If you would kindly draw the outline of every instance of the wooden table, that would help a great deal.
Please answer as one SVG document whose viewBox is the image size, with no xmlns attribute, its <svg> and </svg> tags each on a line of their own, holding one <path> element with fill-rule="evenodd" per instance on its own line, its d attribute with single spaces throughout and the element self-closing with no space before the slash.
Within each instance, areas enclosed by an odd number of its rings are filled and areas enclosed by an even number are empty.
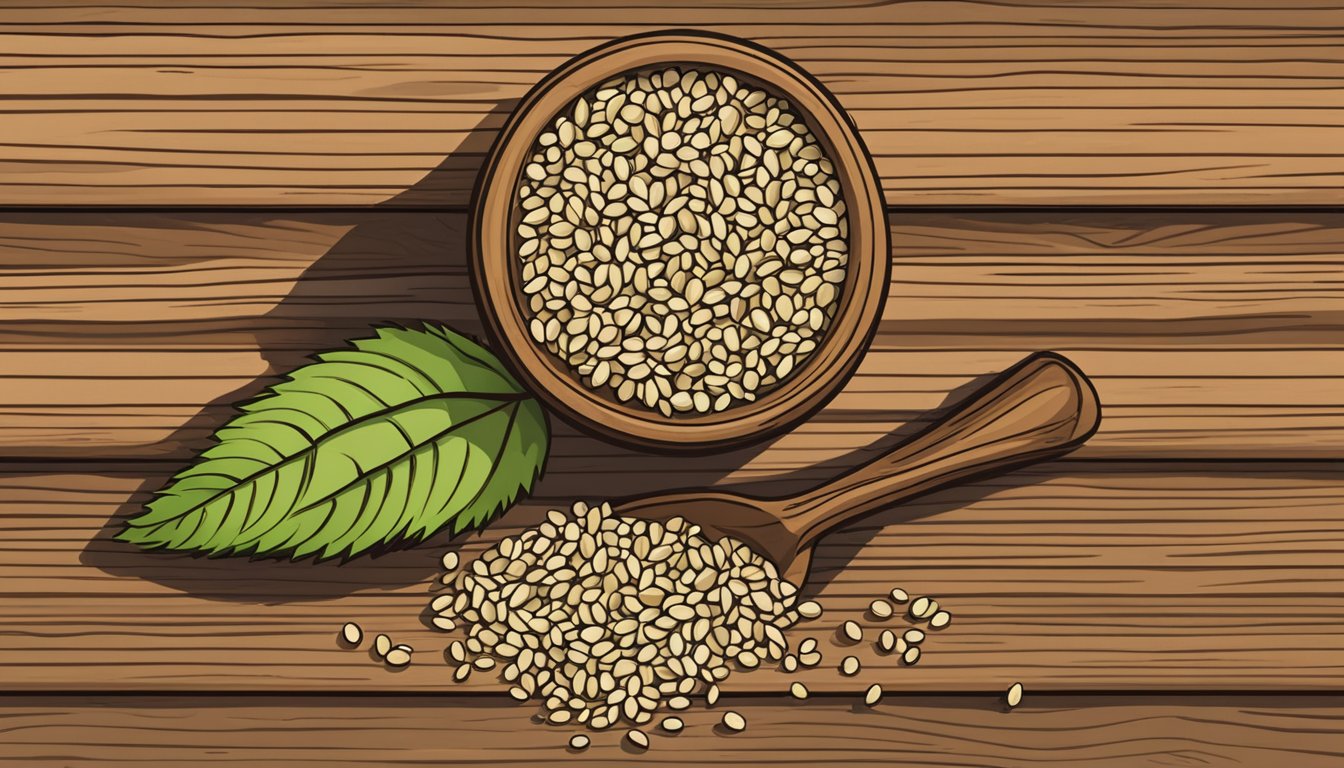
<svg viewBox="0 0 1344 768">
<path fill-rule="evenodd" d="M 293 1 L 260 8 L 243 4 L 60 0 L 0 9 L 0 540 L 0 763 L 25 766 L 606 764 L 1337 766 L 1344 763 L 1344 13 L 1338 2 L 1251 3 L 1232 0 L 1093 2 L 681 2 L 672 7 L 595 0 L 588 4 Z M 714 457 L 664 459 L 623 451 L 558 427 L 550 469 L 535 497 L 485 534 L 336 566 L 150 556 L 109 541 L 109 532 L 206 442 L 234 402 L 374 322 L 429 319 L 480 330 L 464 271 L 464 205 L 484 150 L 523 91 L 565 58 L 617 35 L 676 26 L 709 28 L 755 40 L 794 58 L 837 93 L 874 152 L 890 207 L 893 277 L 879 337 L 846 391 L 810 422 L 769 444 Z M 751 724 L 738 736 L 716 734 L 710 712 L 692 712 L 687 731 L 635 757 L 606 733 L 581 757 L 562 749 L 569 732 L 538 725 L 482 676 L 456 687 L 421 614 L 443 550 L 473 551 L 573 498 L 699 484 L 744 484 L 785 492 L 813 483 L 915 431 L 977 381 L 1040 348 L 1065 352 L 1093 376 L 1107 411 L 1100 434 L 1069 459 L 939 493 L 826 538 L 809 586 L 830 609 L 818 630 L 827 651 L 832 626 L 893 585 L 938 596 L 957 616 L 913 669 L 870 654 L 860 684 L 840 677 L 831 664 L 801 676 L 816 693 L 806 704 L 786 700 L 780 672 L 734 676 L 726 698 Z M 336 631 L 348 619 L 421 648 L 420 661 L 396 674 L 337 644 Z M 858 690 L 876 681 L 890 692 L 875 711 L 856 706 Z M 1028 688 L 1023 705 L 1006 713 L 1000 696 L 1016 680 Z"/>
</svg>

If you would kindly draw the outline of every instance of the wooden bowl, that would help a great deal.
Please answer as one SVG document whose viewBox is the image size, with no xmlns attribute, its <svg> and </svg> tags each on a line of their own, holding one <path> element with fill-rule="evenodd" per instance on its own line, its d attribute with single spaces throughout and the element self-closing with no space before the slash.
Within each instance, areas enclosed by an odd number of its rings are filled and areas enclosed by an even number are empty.
<svg viewBox="0 0 1344 768">
<path fill-rule="evenodd" d="M 749 42 L 702 31 L 669 31 L 625 37 L 600 46 L 570 60 L 538 83 L 520 102 L 495 141 L 474 191 L 470 265 L 478 305 L 498 352 L 521 381 L 555 413 L 585 431 L 630 446 L 668 452 L 707 452 L 765 439 L 787 429 L 819 409 L 842 387 L 859 363 L 880 317 L 889 271 L 888 234 L 882 196 L 871 158 L 843 109 L 819 82 L 783 56 Z M 849 250 L 847 274 L 833 319 L 818 347 L 785 380 L 752 402 L 739 404 L 717 413 L 665 416 L 638 403 L 624 404 L 604 390 L 590 390 L 566 363 L 532 340 L 528 327 L 515 232 L 520 210 L 515 196 L 535 139 L 580 95 L 621 73 L 677 63 L 725 71 L 787 99 L 804 119 L 832 162 L 849 216 Z"/>
</svg>

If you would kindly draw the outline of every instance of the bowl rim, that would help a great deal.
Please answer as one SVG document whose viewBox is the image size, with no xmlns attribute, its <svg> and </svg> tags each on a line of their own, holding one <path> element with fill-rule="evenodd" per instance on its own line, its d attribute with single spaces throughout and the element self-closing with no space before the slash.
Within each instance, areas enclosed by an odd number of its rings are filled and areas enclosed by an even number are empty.
<svg viewBox="0 0 1344 768">
<path fill-rule="evenodd" d="M 847 112 L 818 80 L 793 61 L 761 45 L 724 34 L 697 30 L 663 30 L 616 38 L 573 57 L 544 77 L 520 100 L 498 134 L 477 177 L 472 197 L 468 268 L 476 302 L 494 347 L 510 371 L 557 415 L 580 431 L 631 447 L 670 453 L 712 453 L 775 436 L 809 417 L 829 402 L 852 376 L 878 327 L 891 271 L 887 216 L 875 164 Z M 513 258 L 516 189 L 535 139 L 574 99 L 602 82 L 629 71 L 682 64 L 737 72 L 788 99 L 826 150 L 841 184 L 849 218 L 849 261 L 839 306 L 820 344 L 784 381 L 756 400 L 715 413 L 668 418 L 640 404 L 631 407 L 584 386 L 577 373 L 531 338 L 521 302 L 521 268 Z"/>
</svg>

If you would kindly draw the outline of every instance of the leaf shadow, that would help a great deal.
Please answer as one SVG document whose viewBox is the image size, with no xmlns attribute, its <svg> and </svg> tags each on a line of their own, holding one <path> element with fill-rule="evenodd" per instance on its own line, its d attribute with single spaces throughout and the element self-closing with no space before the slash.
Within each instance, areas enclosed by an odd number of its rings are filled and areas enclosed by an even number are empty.
<svg viewBox="0 0 1344 768">
<path fill-rule="evenodd" d="M 427 581 L 438 571 L 441 554 L 455 546 L 440 534 L 431 545 L 415 548 L 397 544 L 351 561 L 293 561 L 283 558 L 210 558 L 183 553 L 147 552 L 113 539 L 126 519 L 138 513 L 170 476 L 211 444 L 211 435 L 236 413 L 235 405 L 254 397 L 320 351 L 343 347 L 348 339 L 370 335 L 372 327 L 390 323 L 413 325 L 434 320 L 479 337 L 481 327 L 467 280 L 465 216 L 446 207 L 434 207 L 447 190 L 467 187 L 502 122 L 517 100 L 501 100 L 460 142 L 457 148 L 406 190 L 375 206 L 360 210 L 193 213 L 193 224 L 293 234 L 285 248 L 309 251 L 310 260 L 296 268 L 291 254 L 258 249 L 262 258 L 275 258 L 274 271 L 289 270 L 293 279 L 258 284 L 257 291 L 275 290 L 277 294 L 250 296 L 249 300 L 271 304 L 266 312 L 215 322 L 207 329 L 213 342 L 256 352 L 264 363 L 265 375 L 209 401 L 152 448 L 166 459 L 148 465 L 163 471 L 149 474 L 85 545 L 79 561 L 113 575 L 143 579 L 205 599 L 260 604 L 324 600 L 370 590 L 392 590 Z"/>
</svg>

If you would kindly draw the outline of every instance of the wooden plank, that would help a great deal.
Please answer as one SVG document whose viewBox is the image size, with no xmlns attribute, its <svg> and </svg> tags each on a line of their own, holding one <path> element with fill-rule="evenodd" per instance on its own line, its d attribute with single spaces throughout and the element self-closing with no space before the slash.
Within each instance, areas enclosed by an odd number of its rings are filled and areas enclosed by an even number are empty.
<svg viewBox="0 0 1344 768">
<path fill-rule="evenodd" d="M 1032 691 L 1341 690 L 1344 686 L 1344 637 L 1337 630 L 1344 603 L 1338 584 L 1344 528 L 1344 473 L 1338 463 L 1057 463 L 939 493 L 869 518 L 822 541 L 807 590 L 825 605 L 825 616 L 790 630 L 791 643 L 817 636 L 826 659 L 799 677 L 817 692 L 852 692 L 875 681 L 894 691 L 994 692 L 1020 680 Z M 344 691 L 476 691 L 504 695 L 502 686 L 482 673 L 456 687 L 441 652 L 453 636 L 429 629 L 423 619 L 441 554 L 452 546 L 469 558 L 493 540 L 539 520 L 544 509 L 594 495 L 594 468 L 560 455 L 538 490 L 538 499 L 517 508 L 483 534 L 340 564 L 216 559 L 145 552 L 108 540 L 120 517 L 132 513 L 165 478 L 157 469 L 120 465 L 66 467 L 10 465 L 0 479 L 0 673 L 9 691 L 113 690 Z M 933 594 L 955 616 L 951 626 L 927 639 L 921 663 L 907 668 L 869 646 L 841 646 L 834 629 L 897 584 L 916 594 Z M 601 466 L 603 496 L 712 482 L 723 473 L 634 456 Z M 348 620 L 417 648 L 416 663 L 391 673 L 364 651 L 340 648 L 337 631 Z M 772 669 L 730 677 L 726 690 L 782 692 L 791 678 Z M 842 656 L 853 653 L 865 663 L 857 683 L 835 671 Z M 755 488 L 785 494 L 814 482 L 798 476 Z"/>
<path fill-rule="evenodd" d="M 613 37 L 671 27 L 710 29 L 756 41 L 795 59 L 828 86 L 852 115 L 874 154 L 891 204 L 1340 204 L 1344 117 L 1342 11 L 1332 2 L 1294 2 L 1290 8 L 1238 0 L 1162 2 L 829 3 L 818 0 L 734 6 L 700 0 L 663 7 L 641 2 L 548 4 L 357 4 L 312 0 L 259 8 L 255 4 L 146 2 L 120 6 L 87 1 L 7 7 L 0 18 L 0 90 L 8 96 L 0 136 L 3 199 L 10 205 L 462 205 L 500 122 L 526 90 L 565 59 Z"/>
<path fill-rule="evenodd" d="M 1337 766 L 1344 758 L 1344 706 L 1339 697 L 1306 696 L 1286 698 L 1169 696 L 1155 698 L 1031 696 L 1010 713 L 992 698 L 909 697 L 888 701 L 869 711 L 845 699 L 814 699 L 804 703 L 727 696 L 716 711 L 693 710 L 685 713 L 686 729 L 674 737 L 652 729 L 652 747 L 646 752 L 627 745 L 620 731 L 591 733 L 593 745 L 582 753 L 565 747 L 572 730 L 529 724 L 526 709 L 486 698 L 356 697 L 64 697 L 0 698 L 0 755 L 27 765 L 97 766 L 256 764 L 319 768 L 440 765 L 534 766 L 543 764 L 628 765 L 634 760 L 669 766 L 732 766 L 793 765 L 844 768 L 858 765 L 928 767 L 971 765 L 998 768 L 1046 764 L 1102 768 L 1198 764 L 1209 768 L 1287 764 L 1302 768 Z M 747 717 L 748 729 L 734 735 L 716 730 L 715 724 L 728 706 Z"/>
<path fill-rule="evenodd" d="M 880 332 L 856 376 L 830 406 L 799 430 L 770 444 L 700 461 L 762 478 L 838 460 L 894 433 L 908 433 L 955 399 L 963 387 L 1041 348 L 1067 353 L 1094 377 L 1106 409 L 1102 430 L 1079 455 L 1095 457 L 1335 457 L 1344 446 L 1344 406 L 1338 381 L 1344 370 L 1344 222 L 1327 213 L 1078 213 L 1044 211 L 972 214 L 905 213 L 892 217 L 893 275 Z M 105 213 L 5 213 L 0 224 L 0 456 L 187 457 L 202 448 L 235 403 L 304 361 L 308 354 L 367 333 L 370 323 L 432 319 L 474 332 L 480 327 L 466 275 L 463 215 L 389 212 L 109 214 Z M 588 457 L 596 467 L 621 453 L 562 429 L 556 454 Z"/>
</svg>

